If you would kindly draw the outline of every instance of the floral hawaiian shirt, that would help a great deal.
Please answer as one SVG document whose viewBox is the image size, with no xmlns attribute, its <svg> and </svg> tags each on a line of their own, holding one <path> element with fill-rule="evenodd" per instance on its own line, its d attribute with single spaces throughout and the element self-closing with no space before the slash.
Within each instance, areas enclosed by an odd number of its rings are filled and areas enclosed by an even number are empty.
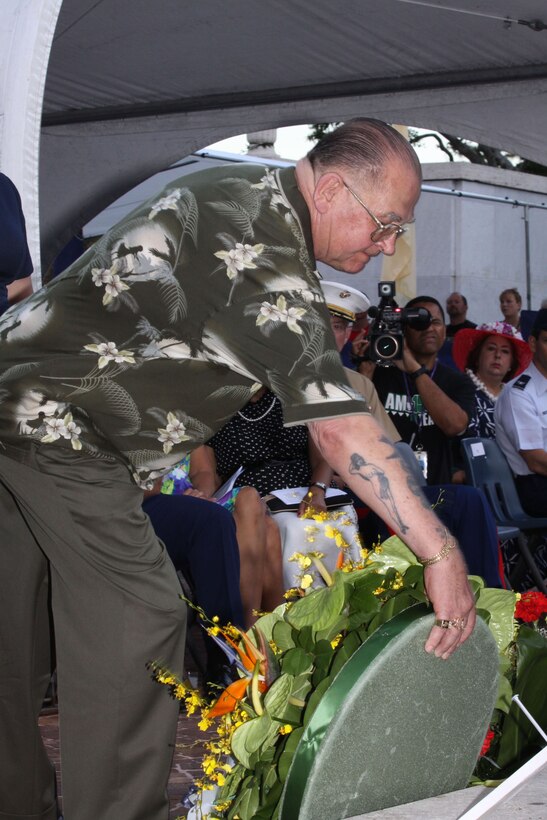
<svg viewBox="0 0 547 820">
<path fill-rule="evenodd" d="M 0 442 L 32 440 L 48 446 L 63 446 L 104 458 L 122 458 L 142 487 L 174 466 L 188 452 L 209 439 L 264 383 L 280 397 L 287 425 L 338 415 L 368 412 L 365 404 L 349 385 L 337 353 L 315 267 L 307 208 L 296 186 L 294 170 L 241 164 L 198 172 L 178 180 L 116 225 L 63 274 L 0 318 Z"/>
</svg>

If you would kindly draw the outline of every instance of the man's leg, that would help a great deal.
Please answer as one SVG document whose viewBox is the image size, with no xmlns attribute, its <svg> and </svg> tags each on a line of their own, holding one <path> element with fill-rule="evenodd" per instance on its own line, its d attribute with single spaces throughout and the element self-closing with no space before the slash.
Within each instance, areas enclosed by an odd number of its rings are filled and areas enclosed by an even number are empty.
<svg viewBox="0 0 547 820">
<path fill-rule="evenodd" d="M 543 517 L 547 516 L 547 476 L 535 474 L 516 476 L 515 483 L 521 504 L 525 512 L 530 516 Z"/>
<path fill-rule="evenodd" d="M 125 466 L 43 445 L 37 450 L 31 470 L 14 463 L 10 480 L 16 487 L 26 521 L 50 562 L 52 605 L 55 629 L 59 696 L 63 807 L 67 820 L 168 820 L 167 784 L 174 745 L 178 705 L 163 687 L 153 681 L 146 664 L 154 660 L 181 674 L 184 648 L 185 608 L 179 597 L 179 583 L 172 565 L 141 508 L 142 493 L 131 484 Z"/>
<path fill-rule="evenodd" d="M 2 537 L 0 548 L 0 816 L 4 820 L 39 818 L 43 820 L 57 820 L 54 767 L 48 759 L 38 727 L 38 717 L 51 674 L 50 633 L 48 606 L 48 568 L 46 559 L 24 521 L 11 493 L 0 482 L 0 519 L 2 523 Z"/>
</svg>

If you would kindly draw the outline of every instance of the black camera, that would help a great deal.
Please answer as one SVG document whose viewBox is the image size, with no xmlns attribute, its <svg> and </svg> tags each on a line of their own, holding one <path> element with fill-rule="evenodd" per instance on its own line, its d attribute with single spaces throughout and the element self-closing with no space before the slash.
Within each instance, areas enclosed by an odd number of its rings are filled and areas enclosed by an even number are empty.
<svg viewBox="0 0 547 820">
<path fill-rule="evenodd" d="M 369 307 L 368 315 L 372 320 L 368 334 L 369 346 L 366 356 L 367 360 L 382 366 L 390 366 L 402 358 L 404 339 L 404 330 L 407 326 L 417 330 L 425 330 L 431 323 L 431 314 L 425 307 L 409 308 L 400 308 L 395 300 L 395 282 L 384 281 L 378 284 L 379 305 Z"/>
</svg>

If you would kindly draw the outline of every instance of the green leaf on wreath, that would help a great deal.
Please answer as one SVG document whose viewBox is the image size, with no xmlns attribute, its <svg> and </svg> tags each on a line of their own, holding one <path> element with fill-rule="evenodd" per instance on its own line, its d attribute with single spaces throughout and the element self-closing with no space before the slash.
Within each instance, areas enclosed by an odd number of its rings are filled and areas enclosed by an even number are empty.
<svg viewBox="0 0 547 820">
<path fill-rule="evenodd" d="M 259 808 L 254 816 L 254 820 L 273 820 L 273 818 L 277 816 L 276 812 L 282 792 L 283 786 L 277 779 L 275 783 L 270 790 L 265 790 L 262 794 L 261 800 Z"/>
<path fill-rule="evenodd" d="M 228 818 L 238 817 L 242 820 L 252 820 L 256 815 L 260 800 L 259 786 L 254 776 L 250 776 L 242 783 L 239 794 L 230 808 Z"/>
<path fill-rule="evenodd" d="M 381 552 L 371 555 L 374 562 L 380 562 L 385 569 L 392 567 L 404 575 L 408 568 L 419 563 L 413 552 L 404 544 L 398 536 L 393 536 L 382 543 Z"/>
<path fill-rule="evenodd" d="M 521 625 L 516 643 L 518 655 L 516 677 L 513 687 L 514 693 L 519 695 L 522 702 L 540 726 L 547 727 L 547 699 L 545 695 L 545 682 L 547 678 L 547 641 L 542 635 L 532 628 Z M 497 762 L 502 768 L 501 776 L 506 777 L 523 764 L 544 747 L 544 741 L 533 725 L 515 703 L 511 703 L 510 713 L 504 718 Z"/>
<path fill-rule="evenodd" d="M 278 775 L 281 783 L 285 782 L 287 775 L 300 739 L 304 731 L 304 727 L 299 727 L 289 734 L 278 763 Z"/>
<path fill-rule="evenodd" d="M 339 633 L 347 631 L 349 621 L 348 616 L 344 614 L 331 623 L 328 628 L 316 631 L 315 636 L 316 643 L 323 640 L 330 642 Z"/>
<path fill-rule="evenodd" d="M 315 590 L 299 600 L 289 609 L 286 615 L 286 620 L 297 629 L 306 626 L 312 626 L 315 632 L 326 629 L 338 619 L 344 605 L 345 595 L 344 584 L 338 583 L 331 587 Z"/>
<path fill-rule="evenodd" d="M 303 722 L 304 728 L 308 724 L 324 693 L 332 682 L 330 676 L 317 683 L 318 684 L 310 696 L 304 714 Z"/>
<path fill-rule="evenodd" d="M 299 629 L 294 629 L 294 636 L 296 645 L 302 648 L 306 651 L 313 653 L 315 646 L 315 637 L 311 626 L 306 626 Z"/>
<path fill-rule="evenodd" d="M 293 634 L 293 630 L 289 623 L 283 620 L 274 623 L 272 631 L 272 638 L 277 647 L 281 650 L 284 651 L 295 646 L 295 643 Z"/>
<path fill-rule="evenodd" d="M 515 634 L 514 611 L 517 598 L 515 592 L 503 589 L 484 588 L 479 591 L 476 605 L 478 610 L 485 610 L 489 612 L 490 618 L 488 625 L 496 642 L 499 652 L 503 652 L 514 638 Z"/>
<path fill-rule="evenodd" d="M 252 768 L 252 763 L 251 758 L 253 754 L 271 744 L 278 732 L 278 724 L 272 720 L 270 716 L 265 713 L 259 717 L 244 723 L 235 730 L 232 736 L 231 744 L 233 753 L 238 760 L 247 768 Z"/>
<path fill-rule="evenodd" d="M 379 598 L 374 594 L 374 590 L 380 586 L 383 577 L 375 575 L 365 579 L 358 585 L 356 585 L 349 601 L 350 608 L 354 612 L 366 613 L 367 615 L 371 615 L 379 611 L 381 604 Z"/>
<path fill-rule="evenodd" d="M 331 679 L 337 674 L 354 653 L 361 645 L 361 641 L 357 633 L 353 632 L 348 634 L 339 647 L 334 658 L 329 674 Z"/>
<path fill-rule="evenodd" d="M 378 613 L 369 624 L 368 631 L 370 635 L 383 624 L 402 611 L 416 604 L 416 599 L 412 591 L 402 589 L 400 593 L 391 598 L 383 605 Z"/>
<path fill-rule="evenodd" d="M 263 787 L 266 791 L 270 791 L 275 785 L 278 781 L 278 777 L 277 768 L 276 764 L 272 763 L 265 769 L 262 778 L 262 783 Z"/>
<path fill-rule="evenodd" d="M 284 673 L 278 678 L 277 678 L 266 693 L 264 699 L 264 708 L 272 718 L 283 719 L 288 700 L 292 690 L 294 678 L 291 674 Z"/>
<path fill-rule="evenodd" d="M 264 636 L 267 642 L 273 639 L 273 631 L 276 625 L 280 623 L 284 623 L 282 614 L 277 610 L 281 609 L 279 607 L 273 612 L 267 613 L 259 618 L 254 625 L 260 629 L 260 631 Z M 253 641 L 254 641 L 252 634 L 252 629 L 248 631 Z"/>
<path fill-rule="evenodd" d="M 304 673 L 294 678 L 293 685 L 290 695 L 289 701 L 284 712 L 284 721 L 293 724 L 300 724 L 303 710 L 305 707 L 307 698 L 312 687 L 309 673 Z M 299 702 L 303 705 L 298 705 Z"/>
<path fill-rule="evenodd" d="M 283 657 L 283 672 L 295 676 L 295 677 L 303 673 L 311 671 L 313 664 L 313 656 L 300 647 L 295 647 L 288 650 Z"/>
<path fill-rule="evenodd" d="M 485 583 L 483 579 L 479 576 L 469 575 L 468 580 L 476 600 L 481 590 L 485 587 Z"/>
<path fill-rule="evenodd" d="M 416 586 L 416 591 L 423 593 L 424 586 L 423 583 L 423 567 L 418 564 L 413 566 L 410 566 L 404 575 L 404 580 L 405 586 Z"/>
<path fill-rule="evenodd" d="M 329 641 L 323 640 L 319 640 L 315 647 L 315 666 L 312 677 L 312 681 L 313 687 L 316 687 L 321 680 L 327 675 L 331 664 L 333 655 L 335 650 Z"/>
<path fill-rule="evenodd" d="M 505 713 L 509 713 L 511 706 L 511 701 L 513 694 L 513 690 L 510 682 L 504 675 L 500 675 L 498 682 L 498 689 L 495 709 L 499 709 Z"/>
</svg>

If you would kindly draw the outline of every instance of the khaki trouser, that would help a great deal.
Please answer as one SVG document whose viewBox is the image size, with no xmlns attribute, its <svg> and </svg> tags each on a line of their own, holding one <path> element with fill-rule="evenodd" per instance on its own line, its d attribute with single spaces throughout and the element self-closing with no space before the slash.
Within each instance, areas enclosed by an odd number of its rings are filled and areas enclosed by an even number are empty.
<svg viewBox="0 0 547 820">
<path fill-rule="evenodd" d="M 149 661 L 160 661 L 175 672 L 182 672 L 186 615 L 174 569 L 141 508 L 142 494 L 130 481 L 127 469 L 120 463 L 95 459 L 51 444 L 6 451 L 10 457 L 0 455 L 0 820 L 53 820 L 57 817 L 53 770 L 42 744 L 37 719 L 50 675 L 50 610 L 53 615 L 59 699 L 63 805 L 65 820 L 168 820 L 167 784 L 174 746 L 178 707 L 163 687 L 153 681 L 146 666 Z"/>
</svg>

